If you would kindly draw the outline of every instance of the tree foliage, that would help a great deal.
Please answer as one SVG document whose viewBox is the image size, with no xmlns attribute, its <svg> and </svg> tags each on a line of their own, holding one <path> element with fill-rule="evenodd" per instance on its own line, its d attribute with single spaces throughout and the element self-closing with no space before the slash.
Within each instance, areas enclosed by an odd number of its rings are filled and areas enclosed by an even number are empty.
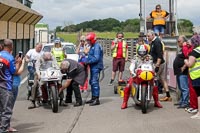
<svg viewBox="0 0 200 133">
<path fill-rule="evenodd" d="M 192 32 L 193 24 L 190 20 L 184 19 L 179 19 L 178 22 L 178 30 L 181 32 Z"/>
<path fill-rule="evenodd" d="M 104 19 L 96 19 L 91 21 L 87 21 L 74 25 L 76 24 L 69 24 L 68 22 L 62 30 L 60 26 L 56 27 L 56 32 L 57 30 L 59 31 L 61 30 L 67 32 L 76 32 L 81 30 L 84 32 L 92 31 L 107 32 L 112 32 L 112 31 L 116 32 L 120 31 L 129 32 L 139 32 L 140 28 L 140 20 L 136 18 L 134 19 L 129 19 L 120 22 L 119 20 L 112 18 L 108 18 Z M 191 32 L 192 30 L 193 24 L 190 20 L 184 19 L 179 19 L 178 22 L 178 27 L 179 31 L 186 32 Z"/>
</svg>

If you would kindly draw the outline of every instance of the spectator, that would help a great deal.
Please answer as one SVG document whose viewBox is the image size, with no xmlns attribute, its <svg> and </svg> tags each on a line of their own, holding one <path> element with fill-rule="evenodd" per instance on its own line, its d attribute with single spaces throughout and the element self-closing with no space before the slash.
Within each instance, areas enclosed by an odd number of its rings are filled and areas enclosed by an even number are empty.
<svg viewBox="0 0 200 133">
<path fill-rule="evenodd" d="M 191 38 L 191 41 L 194 46 L 194 49 L 192 51 L 189 55 L 189 59 L 185 59 L 184 61 L 185 63 L 189 68 L 189 73 L 192 80 L 192 84 L 194 88 L 198 98 L 198 110 L 197 114 L 196 114 L 190 117 L 193 119 L 200 119 L 200 114 L 199 110 L 200 106 L 200 35 L 198 35 Z"/>
<path fill-rule="evenodd" d="M 161 41 L 157 36 L 156 38 L 154 31 L 150 30 L 148 30 L 147 37 L 149 41 L 150 43 L 151 41 L 150 48 L 150 55 L 152 56 L 154 65 L 155 65 L 155 71 L 166 92 L 166 97 L 159 99 L 162 101 L 172 101 L 172 99 L 170 95 L 169 90 L 167 83 L 166 76 L 166 70 L 165 72 L 166 66 L 165 61 L 163 55 L 164 55 L 163 52 L 163 45 Z"/>
<path fill-rule="evenodd" d="M 129 60 L 128 59 L 128 47 L 126 41 L 124 39 L 124 34 L 122 32 L 118 32 L 114 41 L 112 41 L 111 50 L 112 50 L 113 64 L 112 75 L 109 85 L 113 85 L 114 79 L 115 81 L 116 72 L 119 71 L 118 78 L 118 82 L 124 81 L 122 80 L 123 74 L 123 73 L 125 65 L 125 61 Z"/>
<path fill-rule="evenodd" d="M 162 35 L 163 36 L 166 23 L 166 19 L 169 17 L 169 13 L 166 11 L 161 9 L 161 5 L 159 3 L 157 6 L 156 4 L 156 9 L 152 11 L 148 17 L 147 16 L 147 20 L 151 18 L 153 19 L 153 25 L 154 33 L 155 33 L 161 37 L 162 39 Z"/>
<path fill-rule="evenodd" d="M 88 57 L 86 61 L 86 64 L 89 64 L 90 68 L 90 80 L 89 82 L 91 86 L 92 96 L 92 98 L 88 101 L 86 101 L 86 104 L 89 104 L 91 106 L 99 105 L 100 103 L 99 98 L 100 94 L 99 77 L 101 70 L 103 70 L 103 50 L 100 44 L 96 43 L 96 34 L 92 32 L 91 32 L 87 34 L 86 39 L 87 43 L 91 46 L 90 50 L 88 54 Z"/>
<path fill-rule="evenodd" d="M 190 106 L 184 109 L 189 113 L 193 113 L 191 114 L 196 113 L 198 112 L 198 110 L 197 95 L 195 91 L 193 86 L 192 85 L 192 81 L 190 77 L 190 75 L 188 75 L 189 87 L 189 102 Z M 193 49 L 193 43 L 192 45 L 191 40 L 188 40 L 187 44 L 183 46 L 183 52 L 186 58 L 188 59 L 189 52 L 190 53 Z M 196 35 L 193 35 L 194 38 Z"/>
<path fill-rule="evenodd" d="M 39 59 L 42 54 L 41 49 L 42 49 L 42 45 L 41 43 L 37 43 L 35 47 L 36 48 L 31 49 L 26 53 L 25 60 L 28 64 L 27 66 L 29 74 L 28 80 L 30 81 L 31 80 L 33 81 L 34 80 L 35 66 L 34 68 L 36 60 Z M 28 100 L 30 96 L 32 97 L 34 96 L 31 96 L 32 92 L 31 93 L 32 89 L 30 88 L 32 88 L 29 83 L 28 81 Z"/>
<path fill-rule="evenodd" d="M 64 59 L 61 63 L 60 68 L 62 73 L 67 75 L 67 79 L 60 89 L 59 88 L 59 92 L 62 92 L 66 87 L 68 90 L 68 87 L 73 88 L 75 94 L 76 102 L 74 105 L 74 107 L 77 107 L 82 105 L 82 99 L 79 87 L 79 85 L 84 85 L 85 81 L 87 77 L 87 74 L 83 66 L 84 65 L 82 65 L 75 61 L 70 59 Z"/>
<path fill-rule="evenodd" d="M 53 47 L 51 52 L 52 52 L 53 55 L 57 61 L 58 64 L 60 65 L 60 64 L 66 57 L 66 55 L 64 49 L 62 48 L 61 41 L 57 39 L 57 40 L 54 41 L 54 47 Z"/>
<path fill-rule="evenodd" d="M 0 67 L 1 65 L 0 74 L 0 113 L 0 121 L 0 133 L 4 133 L 7 132 L 7 131 L 10 126 L 10 122 L 12 114 L 13 101 L 14 97 L 12 92 L 13 76 L 19 68 L 19 63 L 20 65 L 21 61 L 19 58 L 16 62 L 16 64 L 15 65 L 15 60 L 13 56 L 11 55 L 13 48 L 13 41 L 9 39 L 5 39 L 4 42 L 4 47 L 2 51 L 0 53 Z"/>
<path fill-rule="evenodd" d="M 186 45 L 186 41 L 187 41 L 186 37 L 182 35 L 183 36 L 179 36 L 178 41 L 177 40 L 178 44 L 178 45 L 180 49 L 173 63 L 174 76 L 175 75 L 176 75 L 176 79 L 178 87 L 181 93 L 181 97 L 179 102 L 176 104 L 174 105 L 179 105 L 178 108 L 184 108 L 188 107 L 189 94 L 188 81 L 188 69 L 186 65 L 184 65 L 184 59 L 186 59 L 186 58 L 183 52 L 183 46 Z"/>
<path fill-rule="evenodd" d="M 82 64 L 82 66 L 83 64 L 84 66 L 88 73 L 89 67 L 90 66 L 86 65 L 84 65 L 84 63 L 86 61 L 87 55 L 90 49 L 90 46 L 87 44 L 85 36 L 81 36 L 80 41 L 80 43 L 76 50 L 76 52 L 79 56 L 79 58 L 78 62 Z M 80 89 L 82 92 L 87 91 L 88 87 L 88 79 L 86 79 L 86 81 L 84 85 L 85 86 L 80 86 Z"/>
</svg>

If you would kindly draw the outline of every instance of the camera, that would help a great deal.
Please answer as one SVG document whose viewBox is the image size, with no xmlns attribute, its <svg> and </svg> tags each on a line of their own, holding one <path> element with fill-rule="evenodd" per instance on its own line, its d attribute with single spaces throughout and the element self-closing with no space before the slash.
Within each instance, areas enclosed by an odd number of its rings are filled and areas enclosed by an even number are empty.
<svg viewBox="0 0 200 133">
<path fill-rule="evenodd" d="M 21 59 L 23 55 L 23 52 L 21 51 L 19 51 L 18 54 Z"/>
</svg>

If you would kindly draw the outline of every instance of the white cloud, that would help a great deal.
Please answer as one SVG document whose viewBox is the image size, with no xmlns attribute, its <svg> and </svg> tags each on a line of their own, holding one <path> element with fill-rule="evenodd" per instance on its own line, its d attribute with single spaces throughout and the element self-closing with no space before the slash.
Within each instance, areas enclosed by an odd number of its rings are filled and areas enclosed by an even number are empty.
<svg viewBox="0 0 200 133">
<path fill-rule="evenodd" d="M 139 0 L 125 0 L 121 1 L 117 0 L 44 0 L 34 0 L 33 3 L 32 8 L 42 14 L 45 17 L 40 21 L 49 24 L 50 28 L 53 29 L 57 26 L 63 26 L 65 21 L 66 22 L 73 22 L 74 24 L 95 19 L 101 19 L 108 18 L 110 17 L 115 18 L 121 21 L 132 18 L 139 18 L 138 13 L 139 15 Z M 198 0 L 178 0 L 178 17 L 180 18 L 184 18 L 189 19 L 196 25 L 200 25 L 200 19 L 198 14 L 200 11 L 199 4 L 200 6 L 200 1 Z M 154 4 L 158 4 L 156 2 L 160 2 L 164 0 L 157 0 Z M 168 1 L 170 0 L 165 0 Z"/>
</svg>

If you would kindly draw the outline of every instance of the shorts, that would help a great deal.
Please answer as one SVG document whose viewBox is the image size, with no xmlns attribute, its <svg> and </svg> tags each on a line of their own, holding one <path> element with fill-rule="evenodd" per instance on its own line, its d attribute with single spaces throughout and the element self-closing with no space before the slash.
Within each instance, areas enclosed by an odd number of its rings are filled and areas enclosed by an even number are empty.
<svg viewBox="0 0 200 133">
<path fill-rule="evenodd" d="M 155 25 L 153 29 L 154 31 L 158 36 L 161 32 L 161 34 L 164 34 L 164 26 L 160 25 L 156 26 Z"/>
<path fill-rule="evenodd" d="M 164 63 L 160 65 L 159 70 L 157 73 L 157 75 L 159 79 L 159 80 L 163 81 L 166 80 L 166 64 Z"/>
<path fill-rule="evenodd" d="M 125 58 L 113 58 L 113 70 L 111 71 L 116 72 L 116 71 L 123 72 L 124 71 L 125 63 Z"/>
</svg>

